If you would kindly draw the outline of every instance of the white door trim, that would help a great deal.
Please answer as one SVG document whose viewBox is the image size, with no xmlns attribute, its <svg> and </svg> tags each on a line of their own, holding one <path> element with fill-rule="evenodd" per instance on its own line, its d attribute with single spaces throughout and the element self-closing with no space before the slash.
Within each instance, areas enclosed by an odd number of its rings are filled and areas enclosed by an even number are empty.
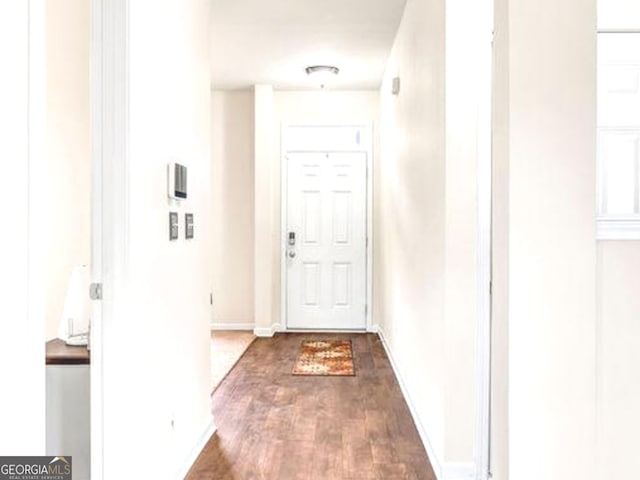
<svg viewBox="0 0 640 480">
<path fill-rule="evenodd" d="M 92 161 L 91 167 L 92 245 L 91 250 L 92 282 L 103 283 L 103 299 L 95 302 L 92 309 L 91 340 L 91 479 L 98 480 L 104 479 L 104 373 L 105 369 L 104 338 L 123 303 L 123 295 L 127 287 L 128 246 L 129 232 L 128 142 L 129 12 L 129 0 L 91 0 L 91 88 L 92 126 L 91 139 Z"/>
<path fill-rule="evenodd" d="M 351 149 L 341 149 L 307 150 L 306 153 L 332 151 L 364 152 L 367 156 L 366 230 L 367 234 L 366 255 L 366 324 L 365 331 L 375 331 L 372 322 L 372 312 L 373 248 L 373 154 L 374 130 L 372 122 L 349 122 L 332 124 L 306 122 L 302 123 L 281 123 L 280 164 L 280 215 L 281 237 L 279 247 L 280 265 L 281 269 L 280 282 L 281 297 L 280 306 L 281 327 L 286 331 L 295 331 L 295 329 L 288 329 L 287 312 L 287 271 L 285 254 L 287 245 L 287 152 L 302 153 L 300 149 L 294 150 L 289 150 L 291 130 L 292 127 L 358 127 L 365 128 L 368 132 L 367 142 L 362 147 Z"/>
<path fill-rule="evenodd" d="M 482 42 L 478 49 L 481 56 L 476 84 L 478 101 L 477 110 L 477 218 L 478 223 L 477 244 L 478 254 L 477 289 L 477 342 L 476 346 L 477 376 L 477 405 L 475 467 L 475 480 L 488 480 L 491 476 L 491 372 L 492 294 L 491 290 L 492 274 L 492 229 L 493 117 L 492 105 L 493 87 L 493 58 L 494 0 L 483 0 L 486 16 L 480 20 L 484 23 L 481 33 Z"/>
<path fill-rule="evenodd" d="M 41 352 L 44 345 L 45 291 L 46 221 L 44 216 L 46 197 L 42 194 L 46 189 L 46 178 L 41 174 L 46 165 L 46 2 L 42 0 L 30 0 L 28 4 L 28 18 L 27 109 L 27 186 L 27 279 L 26 332 L 28 336 L 22 346 L 26 351 Z M 40 411 L 31 413 L 34 424 L 28 423 L 22 427 L 29 429 L 33 425 L 34 448 L 42 448 L 41 453 L 45 453 L 46 439 L 45 417 L 46 395 L 45 367 L 42 363 L 42 356 L 38 355 L 35 366 L 38 370 L 27 369 L 34 386 L 29 392 L 35 396 L 25 404 Z M 32 366 L 30 357 L 28 367 Z M 36 371 L 38 376 L 32 376 Z"/>
</svg>

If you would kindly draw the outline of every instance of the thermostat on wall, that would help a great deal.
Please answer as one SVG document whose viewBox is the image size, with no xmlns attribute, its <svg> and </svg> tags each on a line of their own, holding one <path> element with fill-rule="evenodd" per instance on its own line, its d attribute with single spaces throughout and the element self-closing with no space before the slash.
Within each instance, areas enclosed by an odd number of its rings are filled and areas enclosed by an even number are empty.
<svg viewBox="0 0 640 480">
<path fill-rule="evenodd" d="M 174 162 L 168 163 L 168 195 L 170 198 L 179 200 L 187 198 L 187 168 L 180 164 Z"/>
</svg>

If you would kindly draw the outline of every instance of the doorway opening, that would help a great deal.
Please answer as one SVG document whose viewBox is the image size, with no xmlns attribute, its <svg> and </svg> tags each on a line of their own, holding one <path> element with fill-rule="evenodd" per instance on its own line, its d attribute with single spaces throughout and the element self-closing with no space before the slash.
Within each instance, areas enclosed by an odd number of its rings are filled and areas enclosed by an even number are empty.
<svg viewBox="0 0 640 480">
<path fill-rule="evenodd" d="M 91 122 L 91 49 L 91 2 L 65 1 L 31 2 L 33 8 L 42 9 L 46 69 L 42 73 L 45 112 L 44 123 L 46 130 L 42 156 L 47 159 L 41 173 L 46 177 L 46 204 L 42 205 L 46 220 L 43 226 L 46 232 L 42 263 L 45 278 L 42 285 L 44 314 L 45 366 L 45 454 L 55 456 L 63 452 L 73 458 L 73 474 L 79 478 L 89 478 L 91 473 L 91 376 L 89 336 L 92 304 L 89 297 L 90 274 L 92 259 L 92 198 L 93 192 L 91 150 L 92 141 Z"/>
<path fill-rule="evenodd" d="M 370 239 L 372 235 L 372 126 L 363 124 L 346 125 L 284 125 L 282 130 L 281 201 L 281 298 L 281 313 L 287 330 L 348 330 L 365 331 L 371 329 L 371 270 L 372 260 Z"/>
</svg>

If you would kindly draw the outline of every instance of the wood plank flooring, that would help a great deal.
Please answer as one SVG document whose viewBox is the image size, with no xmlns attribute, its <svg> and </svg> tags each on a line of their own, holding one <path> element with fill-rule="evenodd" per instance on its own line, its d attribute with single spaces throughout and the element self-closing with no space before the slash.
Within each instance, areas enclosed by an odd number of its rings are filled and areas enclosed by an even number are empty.
<svg viewBox="0 0 640 480">
<path fill-rule="evenodd" d="M 187 476 L 189 480 L 211 479 L 222 480 L 370 480 L 435 480 L 434 474 L 379 338 L 373 334 L 309 334 L 283 333 L 270 338 L 257 338 L 212 396 L 212 407 L 218 430 L 205 447 Z M 303 339 L 352 339 L 356 377 L 330 377 L 292 376 L 291 372 Z"/>
</svg>

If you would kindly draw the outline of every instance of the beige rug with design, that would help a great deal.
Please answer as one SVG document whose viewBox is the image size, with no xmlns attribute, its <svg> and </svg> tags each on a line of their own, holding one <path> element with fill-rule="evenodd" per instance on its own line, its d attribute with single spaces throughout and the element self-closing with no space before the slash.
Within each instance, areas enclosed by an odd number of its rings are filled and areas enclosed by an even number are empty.
<svg viewBox="0 0 640 480">
<path fill-rule="evenodd" d="M 300 352 L 292 372 L 293 375 L 323 376 L 355 376 L 355 371 L 353 357 L 352 345 L 350 340 L 305 340 L 302 343 Z"/>
</svg>

